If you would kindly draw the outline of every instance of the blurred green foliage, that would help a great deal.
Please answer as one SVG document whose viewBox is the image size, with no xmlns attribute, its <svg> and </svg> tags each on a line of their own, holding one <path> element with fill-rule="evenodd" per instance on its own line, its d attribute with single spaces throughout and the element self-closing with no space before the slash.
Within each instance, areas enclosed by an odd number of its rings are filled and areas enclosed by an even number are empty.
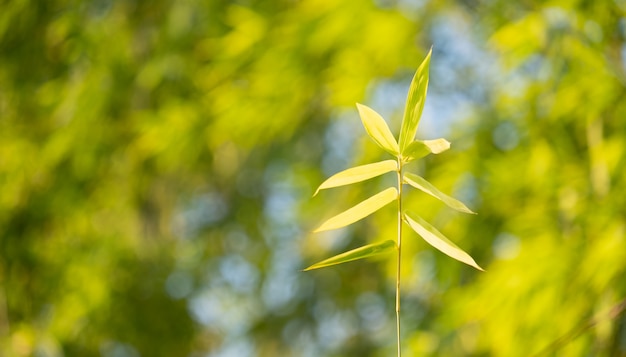
<svg viewBox="0 0 626 357">
<path fill-rule="evenodd" d="M 443 157 L 429 157 L 414 168 L 435 185 L 468 203 L 478 216 L 462 217 L 416 192 L 406 195 L 407 208 L 417 212 L 470 252 L 488 272 L 478 274 L 426 247 L 417 239 L 405 238 L 403 322 L 407 355 L 525 356 L 536 353 L 596 315 L 599 322 L 561 346 L 556 356 L 626 356 L 626 317 L 606 312 L 626 296 L 626 1 L 342 1 L 338 0 L 228 1 L 14 1 L 0 4 L 0 356 L 387 356 L 394 352 L 393 293 L 394 259 L 344 265 L 337 269 L 304 274 L 299 270 L 320 258 L 394 234 L 393 208 L 352 227 L 328 234 L 308 234 L 320 217 L 362 200 L 362 193 L 388 186 L 380 180 L 366 183 L 370 188 L 337 190 L 309 199 L 319 181 L 344 168 L 380 159 L 374 144 L 364 141 L 354 102 L 364 102 L 391 120 L 393 132 L 397 131 L 410 78 L 428 48 L 434 46 L 428 98 L 418 138 L 447 136 L 454 145 Z"/>
</svg>

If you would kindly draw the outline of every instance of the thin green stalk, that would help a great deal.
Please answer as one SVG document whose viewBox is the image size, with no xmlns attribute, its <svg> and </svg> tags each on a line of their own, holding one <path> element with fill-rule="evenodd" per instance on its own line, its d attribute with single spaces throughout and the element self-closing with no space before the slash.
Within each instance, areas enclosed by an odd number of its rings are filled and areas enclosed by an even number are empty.
<svg viewBox="0 0 626 357">
<path fill-rule="evenodd" d="M 372 109 L 362 104 L 357 104 L 357 108 L 366 132 L 380 148 L 395 156 L 396 160 L 386 160 L 350 168 L 337 173 L 326 180 L 319 186 L 314 195 L 321 190 L 356 183 L 395 171 L 397 175 L 397 188 L 389 187 L 354 206 L 328 219 L 317 228 L 315 232 L 337 229 L 351 224 L 364 218 L 396 200 L 398 204 L 397 233 L 397 243 L 390 239 L 379 243 L 369 244 L 334 256 L 312 265 L 303 270 L 311 270 L 370 257 L 390 252 L 396 243 L 397 254 L 396 293 L 397 356 L 401 357 L 401 337 L 400 304 L 402 233 L 403 221 L 429 244 L 452 258 L 481 270 L 472 257 L 458 247 L 431 225 L 420 217 L 410 212 L 403 212 L 402 195 L 404 180 L 409 185 L 422 191 L 440 200 L 453 209 L 467 213 L 474 213 L 460 201 L 446 195 L 420 176 L 409 173 L 403 176 L 403 164 L 419 159 L 429 154 L 438 154 L 450 148 L 450 143 L 442 138 L 431 140 L 414 140 L 415 135 L 426 97 L 428 82 L 428 74 L 431 51 L 419 67 L 411 83 L 398 143 L 382 116 Z"/>
<path fill-rule="evenodd" d="M 397 338 L 397 356 L 401 357 L 400 316 L 400 298 L 401 264 L 401 250 L 402 228 L 402 162 L 401 158 L 398 158 L 398 168 L 397 172 L 398 188 L 398 205 L 397 246 L 397 261 L 396 284 L 396 316 Z"/>
</svg>

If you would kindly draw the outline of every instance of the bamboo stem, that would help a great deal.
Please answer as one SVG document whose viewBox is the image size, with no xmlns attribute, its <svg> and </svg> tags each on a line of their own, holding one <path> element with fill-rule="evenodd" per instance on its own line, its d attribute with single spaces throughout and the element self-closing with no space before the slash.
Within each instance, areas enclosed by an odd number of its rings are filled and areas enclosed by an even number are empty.
<svg viewBox="0 0 626 357">
<path fill-rule="evenodd" d="M 403 184 L 402 175 L 402 160 L 398 158 L 398 168 L 397 172 L 398 186 L 398 204 L 397 247 L 397 261 L 396 284 L 396 316 L 397 338 L 397 356 L 401 357 L 400 311 L 400 288 L 401 266 L 401 249 L 402 227 L 402 182 Z"/>
</svg>

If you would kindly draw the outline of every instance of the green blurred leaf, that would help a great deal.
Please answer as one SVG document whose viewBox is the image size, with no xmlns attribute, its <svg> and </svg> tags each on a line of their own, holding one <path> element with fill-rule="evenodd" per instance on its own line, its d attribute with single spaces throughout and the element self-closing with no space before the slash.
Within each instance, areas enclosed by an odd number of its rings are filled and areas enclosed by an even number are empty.
<svg viewBox="0 0 626 357">
<path fill-rule="evenodd" d="M 335 229 L 343 227 L 355 222 L 371 214 L 397 198 L 398 192 L 396 188 L 391 187 L 365 200 L 351 208 L 329 219 L 313 232 L 317 232 Z"/>
<path fill-rule="evenodd" d="M 387 160 L 379 162 L 350 168 L 340 172 L 330 177 L 321 184 L 316 191 L 313 196 L 317 195 L 320 190 L 335 187 L 346 185 L 366 180 L 392 171 L 397 170 L 398 166 L 396 160 Z"/>
<path fill-rule="evenodd" d="M 303 270 L 303 271 L 307 271 L 321 268 L 343 263 L 388 253 L 396 248 L 396 243 L 390 239 L 381 243 L 371 244 L 360 247 L 337 255 L 314 264 Z"/>
<path fill-rule="evenodd" d="M 460 201 L 445 194 L 440 191 L 433 185 L 420 176 L 410 173 L 404 173 L 404 182 L 444 202 L 449 207 L 461 212 L 473 214 L 477 214 Z"/>
<path fill-rule="evenodd" d="M 396 141 L 383 117 L 375 111 L 367 106 L 357 103 L 357 107 L 363 124 L 370 137 L 383 149 L 395 156 L 399 154 L 399 149 L 397 141 Z"/>
<path fill-rule="evenodd" d="M 432 140 L 415 140 L 404 150 L 403 155 L 404 162 L 409 162 L 426 156 L 431 153 L 438 154 L 447 150 L 450 148 L 450 142 L 443 138 L 439 138 Z"/>
<path fill-rule="evenodd" d="M 408 94 L 406 104 L 405 111 L 401 128 L 399 140 L 400 151 L 404 154 L 406 149 L 413 140 L 421 117 L 426 97 L 429 78 L 429 67 L 432 51 L 432 47 L 425 59 L 420 65 L 415 74 L 411 83 Z"/>
<path fill-rule="evenodd" d="M 433 154 L 438 154 L 447 150 L 450 148 L 450 142 L 443 138 L 437 138 L 439 139 L 427 140 L 422 141 L 429 149 Z"/>
<path fill-rule="evenodd" d="M 427 242 L 431 245 L 445 254 L 459 261 L 474 267 L 479 270 L 484 271 L 474 260 L 472 257 L 457 246 L 430 224 L 414 213 L 406 211 L 404 215 L 405 220 L 411 228 Z"/>
</svg>

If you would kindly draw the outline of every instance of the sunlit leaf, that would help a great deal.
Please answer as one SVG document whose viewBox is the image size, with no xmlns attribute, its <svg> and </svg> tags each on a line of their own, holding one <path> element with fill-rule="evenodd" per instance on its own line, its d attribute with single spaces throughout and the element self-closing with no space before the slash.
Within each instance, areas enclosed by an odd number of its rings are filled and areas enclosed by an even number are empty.
<svg viewBox="0 0 626 357">
<path fill-rule="evenodd" d="M 365 200 L 351 208 L 327 220 L 313 232 L 317 232 L 335 229 L 343 227 L 355 222 L 369 215 L 396 199 L 398 195 L 398 192 L 396 188 L 391 187 Z"/>
<path fill-rule="evenodd" d="M 421 117 L 426 97 L 429 78 L 429 67 L 432 51 L 431 49 L 424 60 L 419 67 L 416 72 L 411 83 L 407 97 L 404 115 L 400 133 L 399 141 L 400 151 L 404 154 L 406 149 L 413 140 Z"/>
<path fill-rule="evenodd" d="M 433 185 L 420 176 L 410 173 L 404 173 L 404 182 L 440 200 L 450 207 L 458 211 L 466 213 L 474 214 L 476 213 L 471 210 L 464 204 L 460 201 L 445 194 L 440 191 Z"/>
<path fill-rule="evenodd" d="M 422 141 L 416 140 L 411 143 L 404 151 L 402 155 L 403 155 L 404 162 L 409 162 L 426 156 L 432 152 L 428 146 Z"/>
<path fill-rule="evenodd" d="M 419 159 L 426 156 L 431 153 L 438 154 L 449 149 L 450 148 L 450 144 L 446 139 L 440 138 L 439 139 L 429 140 L 416 140 L 411 143 L 404 151 L 403 156 L 405 163 L 413 160 Z"/>
<path fill-rule="evenodd" d="M 438 154 L 447 150 L 450 148 L 450 142 L 443 138 L 437 138 L 439 139 L 428 140 L 424 140 L 423 142 L 429 149 L 433 154 Z"/>
<path fill-rule="evenodd" d="M 343 263 L 366 258 L 391 252 L 396 249 L 396 243 L 390 239 L 381 243 L 371 244 L 360 247 L 337 255 L 312 265 L 303 270 L 306 271 L 321 268 Z"/>
<path fill-rule="evenodd" d="M 368 134 L 379 146 L 393 155 L 397 155 L 399 151 L 398 143 L 392 134 L 387 124 L 381 115 L 372 109 L 364 105 L 357 103 L 357 107 L 363 124 Z"/>
<path fill-rule="evenodd" d="M 386 160 L 379 162 L 350 168 L 340 172 L 330 177 L 321 184 L 314 194 L 314 196 L 322 189 L 324 189 L 346 185 L 366 180 L 392 171 L 397 170 L 398 166 L 396 160 Z"/>
<path fill-rule="evenodd" d="M 431 245 L 445 254 L 459 261 L 474 267 L 479 270 L 484 271 L 474 260 L 470 255 L 465 252 L 448 239 L 434 227 L 420 217 L 411 212 L 405 212 L 404 217 L 407 224 L 427 242 Z"/>
</svg>

